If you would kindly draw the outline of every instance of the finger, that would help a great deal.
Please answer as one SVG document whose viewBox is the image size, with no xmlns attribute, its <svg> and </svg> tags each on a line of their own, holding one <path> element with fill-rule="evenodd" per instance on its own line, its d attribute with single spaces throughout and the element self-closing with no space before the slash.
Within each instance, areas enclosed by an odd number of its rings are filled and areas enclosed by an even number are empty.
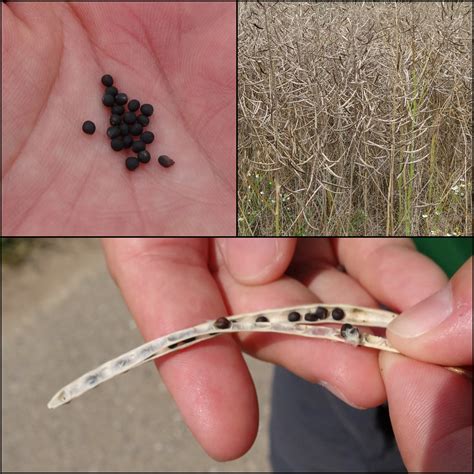
<svg viewBox="0 0 474 474">
<path fill-rule="evenodd" d="M 380 363 L 386 388 L 391 420 L 398 446 L 408 471 L 413 472 L 426 471 L 455 472 L 465 471 L 472 472 L 472 383 L 464 377 L 452 373 L 443 368 L 421 362 L 411 360 L 401 355 L 380 352 Z"/>
<path fill-rule="evenodd" d="M 442 288 L 447 281 L 445 274 L 432 260 L 417 251 L 411 239 L 398 238 L 370 239 L 354 239 L 334 239 L 334 246 L 338 259 L 344 266 L 349 274 L 355 278 L 369 293 L 381 303 L 396 311 L 402 311 L 412 306 Z"/>
<path fill-rule="evenodd" d="M 236 280 L 246 284 L 260 284 L 275 280 L 281 276 L 286 270 L 293 255 L 296 243 L 296 239 L 276 238 L 249 238 L 235 239 L 224 238 L 216 240 L 221 255 L 229 271 Z"/>
<path fill-rule="evenodd" d="M 450 282 L 440 290 L 404 312 L 387 327 L 387 336 L 392 344 L 401 352 L 416 359 L 443 365 L 472 365 L 472 258 L 470 258 L 453 277 Z"/>
<path fill-rule="evenodd" d="M 364 408 L 375 406 L 383 402 L 385 398 L 384 387 L 380 376 L 376 352 L 362 347 L 354 347 L 336 342 L 270 333 L 238 335 L 245 351 L 260 359 L 280 365 L 312 383 L 323 382 L 335 395 L 355 407 Z M 234 279 L 225 266 L 221 266 L 217 272 L 216 277 L 225 295 L 231 314 L 316 302 L 317 298 L 310 290 L 293 278 L 285 277 L 263 285 L 245 285 Z"/>
<path fill-rule="evenodd" d="M 105 239 L 104 243 L 108 264 L 139 327 L 147 340 L 221 316 L 227 312 L 216 284 L 208 269 L 208 239 Z M 178 405 L 189 428 L 208 454 L 219 461 L 234 459 L 242 455 L 249 449 L 255 439 L 258 420 L 258 410 L 255 389 L 239 347 L 231 337 L 223 336 L 199 344 L 156 361 L 163 379 Z"/>
</svg>

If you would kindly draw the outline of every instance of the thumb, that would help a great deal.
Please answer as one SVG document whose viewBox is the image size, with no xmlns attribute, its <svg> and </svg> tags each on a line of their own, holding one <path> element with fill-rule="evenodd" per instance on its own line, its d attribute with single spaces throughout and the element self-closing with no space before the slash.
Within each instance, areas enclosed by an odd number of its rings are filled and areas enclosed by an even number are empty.
<svg viewBox="0 0 474 474">
<path fill-rule="evenodd" d="M 255 285 L 267 283 L 275 280 L 280 277 L 286 270 L 294 254 L 296 243 L 296 239 L 286 238 L 219 238 L 217 242 L 221 255 L 230 274 L 239 282 L 245 284 Z"/>
<path fill-rule="evenodd" d="M 392 345 L 403 354 L 415 359 L 446 366 L 457 365 L 472 365 L 472 256 L 458 271 L 446 286 L 437 292 L 401 314 L 387 327 L 387 337 Z"/>
</svg>

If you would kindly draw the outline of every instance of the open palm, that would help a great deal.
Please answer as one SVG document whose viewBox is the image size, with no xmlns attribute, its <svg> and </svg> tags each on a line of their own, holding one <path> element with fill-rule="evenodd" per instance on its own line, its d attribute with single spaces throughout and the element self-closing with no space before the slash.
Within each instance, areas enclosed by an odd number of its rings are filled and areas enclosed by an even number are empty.
<svg viewBox="0 0 474 474">
<path fill-rule="evenodd" d="M 3 4 L 3 152 L 2 156 L 3 206 L 3 235 L 221 235 L 235 233 L 235 5 L 228 3 L 99 3 Z M 148 148 L 153 157 L 151 162 L 132 173 L 126 170 L 123 159 L 133 154 L 130 150 L 114 153 L 105 134 L 110 111 L 103 106 L 101 100 L 103 89 L 100 79 L 104 73 L 112 74 L 118 89 L 141 101 L 153 104 L 156 109 L 148 128 L 155 133 L 156 139 Z M 162 169 L 155 160 L 159 154 L 167 154 L 176 161 L 175 167 Z M 98 128 L 94 136 L 85 135 L 80 128 L 85 120 L 93 120 Z"/>
</svg>

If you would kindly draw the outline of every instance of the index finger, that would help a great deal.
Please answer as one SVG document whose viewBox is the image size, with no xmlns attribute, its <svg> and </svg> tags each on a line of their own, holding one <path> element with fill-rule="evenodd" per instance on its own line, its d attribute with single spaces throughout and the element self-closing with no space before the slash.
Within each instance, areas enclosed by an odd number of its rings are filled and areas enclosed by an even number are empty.
<svg viewBox="0 0 474 474">
<path fill-rule="evenodd" d="M 125 300 L 146 340 L 150 340 L 171 332 L 228 314 L 218 288 L 208 269 L 208 239 L 103 239 L 104 246 L 110 271 L 120 287 Z M 258 417 L 257 400 L 253 383 L 239 347 L 231 337 L 223 336 L 155 361 L 164 381 L 174 398 L 189 428 L 207 453 L 217 460 L 229 460 L 241 456 L 249 449 L 256 436 Z"/>
</svg>

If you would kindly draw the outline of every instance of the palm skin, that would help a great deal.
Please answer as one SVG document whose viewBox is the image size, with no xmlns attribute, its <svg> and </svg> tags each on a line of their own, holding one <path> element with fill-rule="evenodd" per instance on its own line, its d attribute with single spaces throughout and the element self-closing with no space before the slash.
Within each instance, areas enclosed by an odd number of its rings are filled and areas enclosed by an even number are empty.
<svg viewBox="0 0 474 474">
<path fill-rule="evenodd" d="M 235 233 L 235 5 L 228 3 L 99 3 L 3 4 L 3 142 L 2 165 L 3 235 L 221 235 Z M 148 128 L 155 133 L 156 139 L 148 148 L 153 161 L 132 173 L 125 169 L 124 158 L 133 154 L 130 150 L 114 153 L 105 135 L 110 111 L 101 104 L 103 89 L 100 79 L 105 72 L 112 75 L 118 88 L 129 96 L 154 105 L 155 111 Z M 155 162 L 159 154 L 167 154 L 177 162 L 173 168 L 163 169 Z M 85 135 L 80 128 L 85 120 L 93 120 L 98 128 L 94 136 Z"/>
</svg>

